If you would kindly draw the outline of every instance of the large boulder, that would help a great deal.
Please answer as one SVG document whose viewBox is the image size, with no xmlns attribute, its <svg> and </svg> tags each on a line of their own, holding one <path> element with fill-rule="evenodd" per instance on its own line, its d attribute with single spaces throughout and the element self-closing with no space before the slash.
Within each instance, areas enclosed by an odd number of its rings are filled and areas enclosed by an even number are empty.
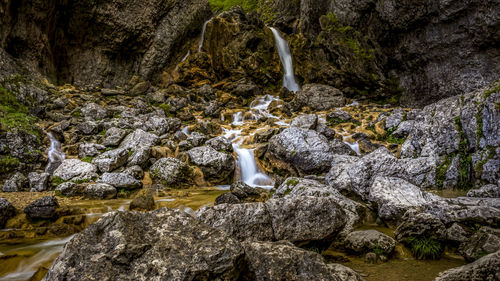
<svg viewBox="0 0 500 281">
<path fill-rule="evenodd" d="M 399 242 L 407 238 L 416 237 L 432 237 L 436 239 L 444 240 L 447 236 L 447 231 L 446 226 L 442 223 L 440 219 L 433 215 L 428 213 L 418 211 L 414 209 L 409 209 L 405 214 L 401 220 L 402 221 L 397 227 L 394 233 L 395 237 Z"/>
<path fill-rule="evenodd" d="M 466 260 L 470 262 L 479 259 L 485 255 L 490 254 L 496 252 L 500 250 L 500 229 L 495 229 L 488 227 L 483 227 L 475 233 L 467 240 L 462 243 L 458 249 L 461 254 Z"/>
<path fill-rule="evenodd" d="M 293 103 L 293 107 L 299 108 L 303 106 L 307 106 L 316 111 L 329 110 L 336 107 L 340 107 L 346 105 L 346 100 L 341 91 L 333 87 L 327 85 L 313 84 L 306 84 L 296 93 L 296 97 Z"/>
<path fill-rule="evenodd" d="M 66 181 L 73 180 L 90 180 L 97 177 L 97 168 L 95 165 L 76 159 L 65 159 L 59 167 L 54 171 L 53 176 L 58 177 Z"/>
<path fill-rule="evenodd" d="M 279 167 L 283 167 L 293 174 L 300 174 L 298 175 L 327 172 L 330 169 L 331 163 L 334 158 L 335 153 L 342 154 L 349 154 L 349 151 L 338 149 L 328 141 L 326 137 L 312 130 L 304 129 L 294 127 L 285 129 L 283 132 L 272 137 L 269 141 L 268 151 L 266 155 L 269 160 Z"/>
<path fill-rule="evenodd" d="M 12 205 L 8 200 L 4 198 L 0 198 L 0 229 L 4 228 L 6 222 L 15 215 L 15 209 Z"/>
<path fill-rule="evenodd" d="M 359 253 L 373 252 L 374 251 L 380 250 L 387 255 L 392 253 L 397 242 L 392 238 L 382 233 L 375 230 L 368 230 L 364 231 L 355 231 L 347 235 L 343 245 L 349 250 Z"/>
<path fill-rule="evenodd" d="M 487 197 L 496 198 L 500 197 L 500 186 L 492 184 L 487 184 L 478 189 L 474 189 L 470 190 L 467 194 L 468 197 L 477 197 L 482 198 Z"/>
<path fill-rule="evenodd" d="M 57 199 L 53 196 L 47 196 L 36 200 L 29 204 L 24 210 L 24 212 L 29 219 L 52 219 L 57 218 L 57 211 L 56 211 L 59 206 Z"/>
<path fill-rule="evenodd" d="M 192 183 L 191 170 L 189 166 L 185 163 L 177 159 L 173 158 L 161 158 L 156 161 L 150 168 L 150 175 L 154 183 L 160 183 L 166 186 L 173 187 L 179 187 L 186 186 Z"/>
<path fill-rule="evenodd" d="M 97 184 L 88 185 L 85 190 L 85 196 L 88 198 L 93 199 L 106 200 L 116 198 L 117 194 L 117 190 L 114 186 L 104 183 L 95 183 Z"/>
<path fill-rule="evenodd" d="M 50 173 L 41 173 L 33 172 L 28 174 L 28 177 L 30 189 L 31 192 L 38 192 L 45 191 L 48 189 L 48 185 L 50 177 Z"/>
<path fill-rule="evenodd" d="M 126 130 L 119 128 L 113 127 L 109 129 L 108 129 L 105 134 L 105 138 L 103 142 L 103 145 L 108 146 L 118 146 L 123 139 L 127 134 Z"/>
<path fill-rule="evenodd" d="M 439 274 L 435 281 L 459 281 L 482 280 L 486 280 L 491 281 L 496 280 L 500 280 L 500 271 L 497 269 L 500 268 L 500 251 L 487 255 L 472 263 L 459 267 L 450 269 Z"/>
<path fill-rule="evenodd" d="M 22 191 L 30 186 L 27 178 L 21 173 L 20 172 L 16 172 L 13 176 L 6 180 L 2 188 L 3 193 L 4 192 L 17 192 Z"/>
<path fill-rule="evenodd" d="M 141 188 L 142 186 L 142 182 L 136 179 L 131 175 L 126 173 L 104 173 L 99 180 L 100 183 L 104 183 L 113 186 L 118 189 L 126 189 L 128 190 Z"/>
<path fill-rule="evenodd" d="M 207 146 L 203 146 L 199 147 L 196 147 L 188 151 L 187 153 L 190 159 L 190 162 L 195 165 L 200 167 L 203 172 L 205 179 L 213 183 L 220 183 L 227 182 L 233 174 L 235 167 L 235 163 L 234 159 L 231 154 L 221 152 L 217 151 L 211 147 Z"/>
<path fill-rule="evenodd" d="M 146 213 L 132 212 L 116 212 L 107 214 L 98 221 L 74 237 L 65 247 L 62 253 L 54 262 L 44 280 L 189 280 L 236 280 L 243 269 L 244 250 L 238 242 L 221 231 L 206 226 L 182 211 L 164 208 L 156 211 Z"/>
<path fill-rule="evenodd" d="M 55 194 L 58 195 L 66 196 L 70 197 L 75 196 L 79 196 L 83 195 L 84 191 L 84 187 L 81 185 L 76 184 L 72 182 L 65 182 L 58 185 L 55 190 Z"/>
<path fill-rule="evenodd" d="M 92 164 L 96 165 L 100 172 L 110 172 L 126 164 L 129 154 L 128 150 L 123 148 L 120 148 L 112 150 L 103 153 L 92 160 Z"/>
<path fill-rule="evenodd" d="M 158 140 L 158 136 L 154 134 L 146 132 L 141 129 L 136 129 L 135 131 L 126 136 L 124 140 L 120 144 L 119 148 L 125 149 L 131 152 L 130 156 L 129 156 L 127 161 L 129 166 L 139 165 L 140 166 L 144 165 L 149 159 L 150 154 L 152 146 L 156 144 Z"/>
</svg>

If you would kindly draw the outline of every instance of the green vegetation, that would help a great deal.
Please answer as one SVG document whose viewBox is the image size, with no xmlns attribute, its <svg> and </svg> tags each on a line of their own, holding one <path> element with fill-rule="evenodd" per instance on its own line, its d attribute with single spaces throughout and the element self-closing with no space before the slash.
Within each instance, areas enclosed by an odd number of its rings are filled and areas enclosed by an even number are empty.
<svg viewBox="0 0 500 281">
<path fill-rule="evenodd" d="M 0 87 L 0 131 L 15 131 L 13 130 L 23 131 L 34 135 L 39 137 L 39 133 L 34 125 L 37 121 L 37 118 L 29 115 L 28 107 L 18 102 L 14 94 L 1 86 Z"/>
<path fill-rule="evenodd" d="M 0 174 L 6 174 L 14 170 L 18 167 L 20 163 L 19 159 L 14 157 L 8 156 L 4 156 L 0 157 Z"/>
<path fill-rule="evenodd" d="M 249 11 L 254 10 L 258 7 L 259 1 L 257 0 L 209 0 L 211 7 L 214 12 L 219 11 L 225 11 L 230 9 L 231 7 L 236 6 L 240 6 L 245 10 Z"/>
<path fill-rule="evenodd" d="M 398 127 L 394 127 L 385 131 L 385 132 L 383 135 L 379 134 L 376 135 L 376 140 L 381 141 L 383 141 L 396 144 L 402 144 L 404 143 L 406 139 L 404 138 L 397 138 L 392 135 L 393 133 L 397 128 Z M 373 130 L 375 133 L 374 127 Z M 367 127 L 367 129 L 371 129 L 369 128 Z"/>
<path fill-rule="evenodd" d="M 290 179 L 285 183 L 288 185 L 296 186 L 300 181 L 298 179 L 294 178 Z"/>
<path fill-rule="evenodd" d="M 380 256 L 384 254 L 384 250 L 378 245 L 376 245 L 373 250 L 374 253 L 378 256 Z"/>
<path fill-rule="evenodd" d="M 436 186 L 442 189 L 446 175 L 446 173 L 448 170 L 451 163 L 451 159 L 455 156 L 453 155 L 449 155 L 451 156 L 447 156 L 444 160 L 443 163 L 436 168 Z"/>
<path fill-rule="evenodd" d="M 71 181 L 76 184 L 78 184 L 87 183 L 93 181 L 90 179 L 79 179 Z"/>
<path fill-rule="evenodd" d="M 411 237 L 406 239 L 405 243 L 409 248 L 415 258 L 420 260 L 425 259 L 439 259 L 444 251 L 443 245 L 437 240 L 432 238 L 426 237 Z"/>
<path fill-rule="evenodd" d="M 52 184 L 57 186 L 65 182 L 66 181 L 61 178 L 56 176 L 52 176 L 54 177 L 51 177 L 51 182 Z"/>
<path fill-rule="evenodd" d="M 92 161 L 94 158 L 95 157 L 90 157 L 88 156 L 81 159 L 81 161 L 85 162 L 92 163 Z"/>
<path fill-rule="evenodd" d="M 500 91 L 500 83 L 498 84 L 497 85 L 490 88 L 486 91 L 484 93 L 484 97 L 487 98 L 492 94 L 496 92 Z"/>
<path fill-rule="evenodd" d="M 459 115 L 455 119 L 455 125 L 459 133 L 460 139 L 458 153 L 460 157 L 460 166 L 459 173 L 458 188 L 466 190 L 471 188 L 469 172 L 471 171 L 471 156 L 468 152 L 469 145 L 465 134 L 463 130 L 461 120 Z"/>
</svg>

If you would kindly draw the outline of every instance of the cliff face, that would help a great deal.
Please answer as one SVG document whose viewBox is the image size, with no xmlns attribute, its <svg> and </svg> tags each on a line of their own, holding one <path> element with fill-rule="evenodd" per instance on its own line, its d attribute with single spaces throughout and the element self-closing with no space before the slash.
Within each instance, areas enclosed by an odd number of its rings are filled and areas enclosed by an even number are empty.
<svg viewBox="0 0 500 281">
<path fill-rule="evenodd" d="M 24 66 L 36 70 L 58 82 L 89 86 L 114 86 L 126 83 L 133 75 L 138 74 L 147 79 L 151 79 L 162 70 L 176 52 L 176 48 L 188 38 L 197 36 L 203 21 L 211 15 L 208 0 L 177 1 L 173 0 L 153 0 L 73 1 L 54 0 L 48 1 L 15 1 L 7 0 L 0 3 L 0 16 L 1 20 L 0 31 L 0 47 L 4 48 L 8 54 L 22 61 Z"/>
<path fill-rule="evenodd" d="M 455 1 L 408 0 L 402 1 L 388 0 L 360 0 L 356 1 L 344 0 L 323 1 L 319 0 L 303 0 L 287 7 L 289 1 L 275 0 L 273 6 L 278 15 L 276 23 L 290 23 L 311 39 L 318 34 L 320 16 L 332 12 L 343 26 L 351 26 L 379 44 L 382 51 L 389 60 L 382 66 L 386 73 L 392 73 L 399 77 L 400 85 L 405 91 L 401 101 L 404 105 L 421 106 L 445 97 L 468 92 L 486 85 L 497 79 L 500 68 L 500 14 L 500 5 L 498 1 L 463 0 Z"/>
</svg>

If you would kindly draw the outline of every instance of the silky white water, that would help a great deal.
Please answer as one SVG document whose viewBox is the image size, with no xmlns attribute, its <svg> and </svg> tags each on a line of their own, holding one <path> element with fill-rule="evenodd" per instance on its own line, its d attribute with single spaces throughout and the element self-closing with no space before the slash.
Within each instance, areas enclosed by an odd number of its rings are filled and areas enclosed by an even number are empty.
<svg viewBox="0 0 500 281">
<path fill-rule="evenodd" d="M 50 146 L 48 152 L 49 163 L 57 162 L 61 162 L 65 159 L 65 155 L 61 150 L 61 145 L 59 141 L 51 134 L 53 133 L 48 133 L 48 135 L 50 142 Z"/>
<path fill-rule="evenodd" d="M 293 62 L 290 50 L 287 42 L 281 35 L 279 31 L 272 27 L 271 26 L 271 30 L 274 36 L 279 55 L 281 61 L 284 69 L 283 86 L 289 90 L 293 92 L 300 90 L 300 86 L 296 83 L 294 73 L 293 66 Z"/>
<path fill-rule="evenodd" d="M 259 171 L 258 167 L 256 163 L 253 149 L 241 148 L 238 145 L 234 144 L 233 147 L 238 156 L 238 163 L 240 168 L 241 176 L 241 180 L 250 186 L 255 187 L 260 187 L 269 189 L 273 188 L 273 182 L 271 178 L 265 174 Z"/>
<path fill-rule="evenodd" d="M 202 27 L 201 39 L 200 40 L 198 47 L 198 52 L 201 52 L 202 50 L 203 45 L 205 36 L 206 28 L 208 24 L 212 19 L 211 17 L 209 20 L 205 21 Z"/>
</svg>

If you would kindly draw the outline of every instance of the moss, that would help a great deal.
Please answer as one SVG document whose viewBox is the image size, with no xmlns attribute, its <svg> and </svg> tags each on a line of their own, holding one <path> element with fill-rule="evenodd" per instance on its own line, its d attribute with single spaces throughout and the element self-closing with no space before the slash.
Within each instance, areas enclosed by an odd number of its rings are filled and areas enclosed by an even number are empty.
<svg viewBox="0 0 500 281">
<path fill-rule="evenodd" d="M 288 185 L 296 186 L 300 181 L 298 179 L 294 178 L 290 179 L 285 183 Z"/>
<path fill-rule="evenodd" d="M 0 174 L 6 174 L 15 170 L 20 164 L 20 163 L 19 159 L 14 157 L 8 156 L 4 156 L 0 157 Z"/>
<path fill-rule="evenodd" d="M 37 118 L 30 115 L 28 107 L 22 104 L 18 101 L 13 93 L 7 90 L 0 85 L 0 131 L 23 131 L 27 133 L 32 134 L 38 137 L 41 136 L 35 125 L 38 120 Z"/>
<path fill-rule="evenodd" d="M 409 248 L 413 256 L 417 259 L 439 259 L 444 251 L 444 248 L 441 242 L 433 238 L 429 237 L 411 237 L 407 239 L 406 238 L 405 243 Z"/>
<path fill-rule="evenodd" d="M 478 111 L 476 114 L 477 127 L 476 131 L 477 141 L 479 142 L 483 136 L 483 125 L 482 112 L 483 108 L 481 106 L 478 110 Z"/>
<path fill-rule="evenodd" d="M 392 135 L 393 133 L 397 128 L 398 127 L 394 127 L 387 130 L 386 131 L 383 135 L 379 134 L 376 135 L 376 139 L 379 141 L 383 141 L 391 143 L 399 144 L 403 144 L 404 143 L 406 139 L 404 138 L 399 138 L 395 137 Z M 374 127 L 373 130 L 374 131 L 375 131 Z"/>
<path fill-rule="evenodd" d="M 93 161 L 94 157 L 87 157 L 89 156 L 82 158 L 81 161 L 85 162 L 92 163 L 92 159 Z"/>
<path fill-rule="evenodd" d="M 459 171 L 458 188 L 466 190 L 471 188 L 470 179 L 470 173 L 472 165 L 471 156 L 468 152 L 469 145 L 465 133 L 464 133 L 461 121 L 460 116 L 456 116 L 454 120 L 455 121 L 455 125 L 460 137 L 458 152 L 460 157 L 460 167 Z"/>
<path fill-rule="evenodd" d="M 373 252 L 378 256 L 380 256 L 384 254 L 384 250 L 378 245 L 377 245 L 373 248 Z"/>
<path fill-rule="evenodd" d="M 294 190 L 292 189 L 288 189 L 284 192 L 284 196 L 288 195 L 289 194 Z"/>
<path fill-rule="evenodd" d="M 65 182 L 66 181 L 61 178 L 56 176 L 52 176 L 51 178 L 51 182 L 52 184 L 57 186 Z"/>
<path fill-rule="evenodd" d="M 76 184 L 78 184 L 87 183 L 93 181 L 90 179 L 79 179 L 71 181 Z"/>
<path fill-rule="evenodd" d="M 451 159 L 455 156 L 453 155 L 449 156 L 447 156 L 441 165 L 439 165 L 436 169 L 436 186 L 440 188 L 442 188 L 446 177 L 446 173 L 448 170 L 451 163 Z"/>
<path fill-rule="evenodd" d="M 498 84 L 497 85 L 490 88 L 484 92 L 484 97 L 487 98 L 492 94 L 496 92 L 500 91 L 500 83 Z"/>
<path fill-rule="evenodd" d="M 209 0 L 211 8 L 214 12 L 219 11 L 226 11 L 230 9 L 231 7 L 236 6 L 240 6 L 245 10 L 249 11 L 254 10 L 257 8 L 260 1 L 256 0 Z"/>
<path fill-rule="evenodd" d="M 78 118 L 82 116 L 82 113 L 80 109 L 76 109 L 78 110 L 74 110 L 71 114 L 72 116 Z"/>
</svg>

